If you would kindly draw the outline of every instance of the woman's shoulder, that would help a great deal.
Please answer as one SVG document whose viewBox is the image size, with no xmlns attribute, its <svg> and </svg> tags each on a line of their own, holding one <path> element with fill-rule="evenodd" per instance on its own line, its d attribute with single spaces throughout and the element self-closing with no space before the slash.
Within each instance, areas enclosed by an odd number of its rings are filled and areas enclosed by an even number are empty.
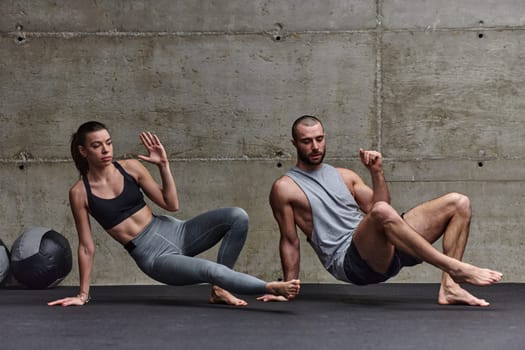
<svg viewBox="0 0 525 350">
<path fill-rule="evenodd" d="M 136 179 L 140 178 L 144 173 L 148 171 L 140 161 L 136 159 L 133 159 L 129 158 L 131 159 L 126 159 L 120 160 L 117 162 L 125 171 Z"/>
<path fill-rule="evenodd" d="M 129 168 L 134 168 L 142 166 L 142 164 L 136 159 L 131 158 L 127 159 L 123 159 L 116 161 L 116 162 L 127 170 Z"/>
<path fill-rule="evenodd" d="M 83 189 L 84 188 L 84 184 L 82 178 L 80 177 L 70 188 L 69 192 L 71 193 L 73 192 L 77 192 Z"/>
<path fill-rule="evenodd" d="M 80 179 L 76 181 L 70 189 L 69 192 L 69 196 L 70 200 L 84 200 L 86 197 L 86 191 L 82 178 L 80 178 Z"/>
</svg>

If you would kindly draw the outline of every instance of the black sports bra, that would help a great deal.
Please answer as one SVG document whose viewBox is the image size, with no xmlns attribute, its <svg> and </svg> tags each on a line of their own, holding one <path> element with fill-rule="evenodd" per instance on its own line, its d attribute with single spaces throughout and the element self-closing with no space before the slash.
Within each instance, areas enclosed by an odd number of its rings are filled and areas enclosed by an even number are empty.
<svg viewBox="0 0 525 350">
<path fill-rule="evenodd" d="M 117 225 L 141 209 L 146 205 L 142 193 L 138 184 L 132 176 L 128 174 L 118 162 L 112 162 L 124 177 L 124 187 L 122 192 L 117 197 L 110 199 L 104 199 L 93 195 L 88 181 L 85 176 L 82 177 L 86 190 L 90 212 L 97 222 L 106 230 L 111 228 Z"/>
</svg>

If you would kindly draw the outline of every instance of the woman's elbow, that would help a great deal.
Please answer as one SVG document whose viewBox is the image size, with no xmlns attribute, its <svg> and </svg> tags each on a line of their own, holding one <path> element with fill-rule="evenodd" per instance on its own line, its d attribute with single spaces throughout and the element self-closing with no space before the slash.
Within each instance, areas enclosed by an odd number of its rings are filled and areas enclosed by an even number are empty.
<svg viewBox="0 0 525 350">
<path fill-rule="evenodd" d="M 180 210 L 179 203 L 177 202 L 175 203 L 167 203 L 164 209 L 171 212 L 176 212 Z"/>
<path fill-rule="evenodd" d="M 82 256 L 93 257 L 95 253 L 95 249 L 94 245 L 91 245 L 79 244 L 78 248 L 78 252 L 79 256 Z"/>
</svg>

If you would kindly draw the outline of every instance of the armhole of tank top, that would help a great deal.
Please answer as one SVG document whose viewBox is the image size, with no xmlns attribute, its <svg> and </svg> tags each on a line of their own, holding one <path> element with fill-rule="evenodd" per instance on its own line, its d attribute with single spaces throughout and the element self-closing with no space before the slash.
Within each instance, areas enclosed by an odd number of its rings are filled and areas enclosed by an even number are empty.
<svg viewBox="0 0 525 350">
<path fill-rule="evenodd" d="M 355 198 L 354 194 L 350 189 L 346 183 L 343 176 L 342 175 L 339 171 L 338 168 L 334 167 L 333 168 L 335 172 L 336 172 L 342 183 L 348 192 L 357 204 L 357 202 Z"/>
</svg>

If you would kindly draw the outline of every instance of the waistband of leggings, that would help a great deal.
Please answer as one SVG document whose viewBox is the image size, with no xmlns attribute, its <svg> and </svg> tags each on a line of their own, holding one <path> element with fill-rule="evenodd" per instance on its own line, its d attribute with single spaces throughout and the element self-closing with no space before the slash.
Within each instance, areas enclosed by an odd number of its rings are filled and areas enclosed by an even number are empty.
<svg viewBox="0 0 525 350">
<path fill-rule="evenodd" d="M 156 219 L 156 218 L 155 214 L 153 216 L 149 223 L 145 226 L 143 230 L 139 233 L 132 239 L 128 242 L 123 245 L 123 246 L 130 254 L 136 247 L 135 241 L 139 238 L 139 237 L 148 232 L 150 228 L 153 224 Z"/>
</svg>

